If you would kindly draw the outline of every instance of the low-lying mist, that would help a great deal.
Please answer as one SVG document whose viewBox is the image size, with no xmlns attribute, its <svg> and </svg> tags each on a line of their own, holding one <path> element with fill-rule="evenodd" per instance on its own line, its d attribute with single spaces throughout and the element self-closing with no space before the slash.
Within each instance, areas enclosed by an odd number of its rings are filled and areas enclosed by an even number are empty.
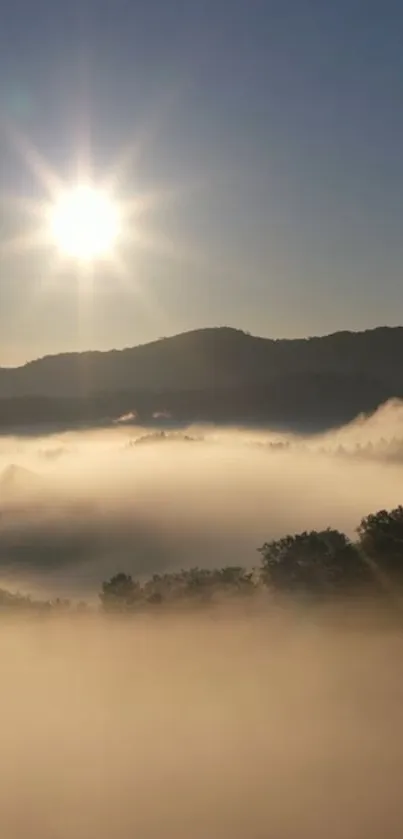
<svg viewBox="0 0 403 839">
<path fill-rule="evenodd" d="M 399 839 L 402 831 L 403 736 L 401 730 L 403 637 L 401 612 L 383 601 L 341 602 L 309 608 L 275 600 L 264 590 L 254 598 L 203 608 L 113 615 L 97 612 L 4 613 L 0 622 L 1 700 L 0 798 L 1 832 L 7 839 L 207 839 Z M 0 438 L 0 538 L 1 584 L 13 583 L 30 591 L 53 591 L 59 595 L 95 596 L 103 579 L 120 570 L 140 576 L 183 567 L 257 563 L 256 548 L 269 538 L 310 528 L 337 527 L 351 535 L 364 513 L 401 502 L 403 467 L 400 461 L 401 405 L 393 404 L 382 408 L 375 417 L 325 435 L 306 438 L 262 431 L 196 428 L 164 433 L 130 427 L 62 434 L 40 438 Z"/>
<path fill-rule="evenodd" d="M 101 430 L 69 432 L 41 438 L 0 437 L 0 584 L 69 596 L 90 596 L 98 591 L 102 580 L 119 570 L 144 578 L 158 572 L 195 566 L 254 565 L 257 561 L 256 549 L 266 540 L 294 532 L 331 526 L 352 536 L 362 516 L 383 507 L 394 507 L 402 501 L 403 461 L 403 407 L 398 401 L 382 407 L 376 415 L 327 434 L 307 437 L 248 429 L 191 428 L 180 432 L 163 432 L 122 426 Z"/>
<path fill-rule="evenodd" d="M 2 732 L 0 758 L 0 804 L 2 836 L 12 839 L 168 839 L 207 839 L 348 839 L 400 839 L 403 816 L 401 789 L 403 750 L 401 723 L 403 634 L 397 629 L 372 619 L 341 620 L 334 614 L 313 615 L 267 610 L 245 616 L 233 610 L 200 615 L 158 616 L 119 620 L 96 617 L 3 622 L 0 635 Z"/>
</svg>

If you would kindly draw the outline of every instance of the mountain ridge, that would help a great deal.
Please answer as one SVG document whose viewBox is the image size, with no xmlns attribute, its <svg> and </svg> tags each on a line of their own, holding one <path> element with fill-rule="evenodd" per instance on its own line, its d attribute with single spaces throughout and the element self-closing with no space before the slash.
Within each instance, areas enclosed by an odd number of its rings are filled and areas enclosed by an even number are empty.
<svg viewBox="0 0 403 839">
<path fill-rule="evenodd" d="M 147 347 L 161 345 L 166 342 L 173 341 L 188 336 L 204 335 L 208 333 L 224 333 L 242 336 L 258 341 L 273 344 L 286 344 L 290 345 L 305 344 L 309 342 L 321 342 L 331 339 L 355 336 L 371 335 L 375 333 L 400 332 L 403 336 L 403 325 L 393 326 L 384 325 L 361 330 L 339 330 L 321 335 L 313 335 L 289 338 L 274 338 L 252 334 L 251 332 L 240 328 L 228 326 L 210 327 L 203 327 L 174 334 L 169 336 L 165 336 L 142 343 L 119 348 L 76 350 L 70 350 L 58 353 L 50 353 L 30 359 L 22 364 L 14 365 L 0 366 L 0 371 L 14 371 L 41 363 L 49 359 L 91 356 L 105 356 L 109 354 L 118 354 L 127 353 Z"/>
<path fill-rule="evenodd" d="M 205 363 L 215 363 L 224 357 L 229 365 L 239 362 L 239 351 L 246 351 L 246 362 L 252 349 L 272 357 L 271 361 L 280 363 L 290 372 L 292 368 L 301 369 L 301 353 L 305 358 L 305 368 L 308 361 L 311 369 L 317 366 L 323 367 L 323 351 L 328 364 L 332 355 L 334 364 L 337 355 L 352 351 L 351 366 L 357 365 L 357 356 L 363 352 L 362 361 L 368 368 L 368 351 L 389 355 L 388 362 L 393 362 L 392 351 L 403 351 L 403 326 L 381 326 L 359 332 L 345 330 L 322 336 L 313 336 L 305 338 L 265 338 L 231 327 L 210 327 L 183 332 L 172 336 L 121 349 L 101 350 L 90 350 L 52 354 L 28 361 L 16 367 L 0 367 L 0 396 L 28 395 L 27 392 L 4 394 L 2 384 L 7 378 L 10 383 L 20 377 L 27 381 L 29 376 L 39 370 L 50 371 L 59 365 L 61 373 L 65 365 L 86 362 L 93 362 L 107 366 L 110 361 L 119 364 L 128 360 L 142 364 L 160 352 L 172 361 L 179 361 L 174 356 L 184 351 L 193 352 L 195 357 L 188 359 L 194 366 L 203 352 Z M 142 387 L 152 386 L 152 382 L 146 380 L 141 383 Z M 293 350 L 301 351 L 293 359 Z M 180 381 L 175 381 L 175 387 L 180 386 Z M 161 364 L 162 358 L 154 359 Z M 320 351 L 316 357 L 315 349 Z M 45 391 L 39 395 L 48 395 Z M 273 372 L 279 372 L 277 367 Z"/>
<path fill-rule="evenodd" d="M 291 339 L 274 339 L 259 337 L 231 327 L 213 327 L 191 331 L 121 350 L 93 351 L 49 355 L 15 368 L 0 368 L 0 422 L 45 421 L 54 417 L 98 419 L 105 416 L 112 417 L 135 410 L 146 420 L 156 412 L 168 410 L 177 418 L 230 421 L 246 416 L 257 419 L 296 420 L 301 416 L 348 419 L 363 411 L 371 411 L 390 398 L 403 396 L 403 327 L 384 326 L 360 332 L 342 331 L 325 336 Z"/>
</svg>

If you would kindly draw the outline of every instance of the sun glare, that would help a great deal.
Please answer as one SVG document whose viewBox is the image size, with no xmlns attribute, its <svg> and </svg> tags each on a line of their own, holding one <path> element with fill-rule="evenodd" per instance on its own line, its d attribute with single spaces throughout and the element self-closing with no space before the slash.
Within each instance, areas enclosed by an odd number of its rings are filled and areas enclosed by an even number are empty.
<svg viewBox="0 0 403 839">
<path fill-rule="evenodd" d="M 50 211 L 50 225 L 52 237 L 60 252 L 77 260 L 90 261 L 111 255 L 120 231 L 120 221 L 118 208 L 108 195 L 90 186 L 81 185 L 64 192 L 55 202 Z"/>
</svg>

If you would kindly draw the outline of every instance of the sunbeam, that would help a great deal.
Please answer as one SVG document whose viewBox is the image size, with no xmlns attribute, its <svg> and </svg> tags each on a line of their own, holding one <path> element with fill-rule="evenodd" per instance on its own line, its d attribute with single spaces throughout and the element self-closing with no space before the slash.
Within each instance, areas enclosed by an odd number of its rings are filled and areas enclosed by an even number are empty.
<svg viewBox="0 0 403 839">
<path fill-rule="evenodd" d="M 77 148 L 69 170 L 74 173 L 75 181 L 60 176 L 35 147 L 33 143 L 16 128 L 7 124 L 7 136 L 27 169 L 32 173 L 41 188 L 37 200 L 19 195 L 6 196 L 10 206 L 14 205 L 26 218 L 25 229 L 18 235 L 14 229 L 11 236 L 0 244 L 0 257 L 9 254 L 14 256 L 38 252 L 46 254 L 34 292 L 34 297 L 48 293 L 66 281 L 77 297 L 77 323 L 79 346 L 88 346 L 97 287 L 105 290 L 105 284 L 114 283 L 126 294 L 135 295 L 147 315 L 158 321 L 163 332 L 168 327 L 166 316 L 152 291 L 141 280 L 141 261 L 144 253 L 178 263 L 207 266 L 205 254 L 201 254 L 188 242 L 181 241 L 156 228 L 155 216 L 162 207 L 169 207 L 203 185 L 203 178 L 192 179 L 188 184 L 155 184 L 150 188 L 128 187 L 128 170 L 138 165 L 138 158 L 147 138 L 154 133 L 156 126 L 148 124 L 135 142 L 129 145 L 100 173 L 93 164 L 88 131 L 85 141 Z M 27 297 L 26 308 L 32 304 Z"/>
</svg>

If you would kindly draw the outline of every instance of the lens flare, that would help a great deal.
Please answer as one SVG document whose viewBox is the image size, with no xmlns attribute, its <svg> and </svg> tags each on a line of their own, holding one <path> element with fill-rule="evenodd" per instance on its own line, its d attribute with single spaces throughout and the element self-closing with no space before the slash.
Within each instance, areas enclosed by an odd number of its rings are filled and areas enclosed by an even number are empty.
<svg viewBox="0 0 403 839">
<path fill-rule="evenodd" d="M 85 185 L 80 185 L 62 193 L 50 208 L 50 227 L 53 240 L 61 253 L 79 260 L 90 261 L 110 255 L 117 241 L 120 230 L 120 214 L 117 206 L 107 194 L 91 186 Z"/>
</svg>

